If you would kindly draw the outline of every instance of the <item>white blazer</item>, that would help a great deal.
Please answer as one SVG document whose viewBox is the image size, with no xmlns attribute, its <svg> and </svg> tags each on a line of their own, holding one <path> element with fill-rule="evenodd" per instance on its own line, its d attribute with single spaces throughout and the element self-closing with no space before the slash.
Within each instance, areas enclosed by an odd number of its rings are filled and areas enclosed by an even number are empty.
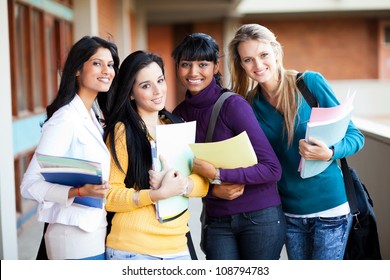
<svg viewBox="0 0 390 280">
<path fill-rule="evenodd" d="M 102 163 L 102 174 L 103 180 L 108 181 L 110 168 L 110 154 L 102 138 L 103 131 L 92 110 L 89 113 L 80 97 L 76 94 L 75 98 L 68 104 L 56 111 L 50 119 L 43 125 L 41 138 L 36 150 L 37 153 L 59 156 L 73 157 Z M 107 225 L 106 218 L 106 210 L 84 206 L 77 204 L 72 204 L 74 198 L 68 199 L 69 186 L 54 184 L 45 181 L 39 173 L 39 165 L 34 155 L 24 176 L 21 185 L 21 193 L 24 198 L 33 199 L 39 202 L 38 213 L 38 220 L 43 222 L 54 223 L 76 226 L 86 231 L 91 232 L 100 227 L 104 227 Z"/>
</svg>

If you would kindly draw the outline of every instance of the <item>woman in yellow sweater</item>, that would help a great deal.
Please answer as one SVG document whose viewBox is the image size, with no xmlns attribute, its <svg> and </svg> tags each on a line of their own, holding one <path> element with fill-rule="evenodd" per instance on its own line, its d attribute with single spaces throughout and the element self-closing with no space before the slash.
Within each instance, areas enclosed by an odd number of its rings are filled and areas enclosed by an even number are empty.
<svg viewBox="0 0 390 280">
<path fill-rule="evenodd" d="M 187 246 L 186 234 L 189 230 L 188 225 L 189 215 L 188 211 L 179 217 L 168 222 L 162 223 L 157 220 L 154 205 L 156 201 L 181 194 L 191 197 L 202 197 L 206 195 L 208 188 L 208 180 L 194 174 L 187 177 L 173 170 L 165 170 L 150 179 L 149 173 L 152 163 L 150 140 L 155 139 L 156 125 L 171 123 L 164 108 L 166 99 L 167 87 L 164 75 L 164 66 L 161 57 L 154 54 L 141 51 L 136 51 L 128 56 L 122 63 L 117 77 L 118 87 L 112 96 L 110 113 L 106 123 L 105 136 L 106 143 L 112 155 L 110 177 L 111 188 L 107 196 L 106 211 L 115 212 L 112 222 L 111 230 L 107 237 L 106 246 L 106 259 L 130 259 L 134 260 L 145 259 L 191 259 Z M 149 187 L 152 179 L 154 188 Z"/>
</svg>

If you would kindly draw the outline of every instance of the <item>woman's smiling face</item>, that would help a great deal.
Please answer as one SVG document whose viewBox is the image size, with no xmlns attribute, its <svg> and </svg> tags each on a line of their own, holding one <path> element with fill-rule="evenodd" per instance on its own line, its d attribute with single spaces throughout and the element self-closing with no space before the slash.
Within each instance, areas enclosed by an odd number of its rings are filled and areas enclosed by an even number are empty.
<svg viewBox="0 0 390 280">
<path fill-rule="evenodd" d="M 142 115 L 142 112 L 147 112 L 147 113 L 159 111 L 163 109 L 165 105 L 167 90 L 167 86 L 165 78 L 161 68 L 156 62 L 152 62 L 137 73 L 135 81 L 133 86 L 131 95 L 131 99 L 135 101 L 139 114 Z"/>
<path fill-rule="evenodd" d="M 277 60 L 277 56 L 274 51 L 270 43 L 267 43 L 263 41 L 255 40 L 250 40 L 239 43 L 239 44 L 237 49 L 241 60 L 241 65 L 249 77 L 255 81 L 259 83 L 264 83 L 277 76 L 278 71 Z"/>
<path fill-rule="evenodd" d="M 192 95 L 196 95 L 197 94 L 208 86 L 211 82 L 215 73 L 218 73 L 219 65 L 211 61 L 189 61 L 181 60 L 178 66 L 178 76 L 184 86 L 189 90 Z"/>
</svg>

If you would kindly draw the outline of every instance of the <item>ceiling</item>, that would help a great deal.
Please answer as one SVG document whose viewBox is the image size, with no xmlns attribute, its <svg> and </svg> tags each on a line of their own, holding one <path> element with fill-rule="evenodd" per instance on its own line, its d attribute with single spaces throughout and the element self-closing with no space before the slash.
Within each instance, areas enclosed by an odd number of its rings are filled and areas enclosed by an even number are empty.
<svg viewBox="0 0 390 280">
<path fill-rule="evenodd" d="M 388 18 L 390 15 L 390 0 L 380 0 L 360 1 L 358 6 L 356 0 L 301 0 L 293 2 L 290 0 L 194 0 L 134 0 L 138 9 L 144 11 L 146 18 L 149 23 L 177 23 L 192 22 L 214 20 L 220 20 L 228 18 L 251 17 L 292 17 L 297 16 L 302 17 L 335 16 L 356 16 L 358 13 L 360 16 Z"/>
<path fill-rule="evenodd" d="M 161 0 L 157 1 L 153 0 L 137 0 L 137 6 L 142 8 L 145 11 L 148 22 L 154 23 L 191 22 L 201 21 L 213 19 L 218 19 L 229 18 L 237 16 L 236 13 L 237 7 L 241 0 Z"/>
</svg>

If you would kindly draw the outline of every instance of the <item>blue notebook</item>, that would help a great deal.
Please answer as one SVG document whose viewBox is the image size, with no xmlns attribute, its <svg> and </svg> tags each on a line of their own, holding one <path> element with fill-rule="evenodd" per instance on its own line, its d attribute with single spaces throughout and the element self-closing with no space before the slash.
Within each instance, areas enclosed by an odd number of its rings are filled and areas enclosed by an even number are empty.
<svg viewBox="0 0 390 280">
<path fill-rule="evenodd" d="M 88 174 L 76 172 L 63 172 L 59 171 L 55 172 L 49 172 L 41 171 L 42 176 L 44 177 L 46 181 L 63 185 L 67 185 L 76 187 L 81 186 L 87 184 L 102 184 L 102 179 L 101 175 Z M 99 198 L 89 197 L 75 197 L 74 202 L 80 204 L 87 206 L 98 208 L 103 208 L 103 199 Z"/>
</svg>

